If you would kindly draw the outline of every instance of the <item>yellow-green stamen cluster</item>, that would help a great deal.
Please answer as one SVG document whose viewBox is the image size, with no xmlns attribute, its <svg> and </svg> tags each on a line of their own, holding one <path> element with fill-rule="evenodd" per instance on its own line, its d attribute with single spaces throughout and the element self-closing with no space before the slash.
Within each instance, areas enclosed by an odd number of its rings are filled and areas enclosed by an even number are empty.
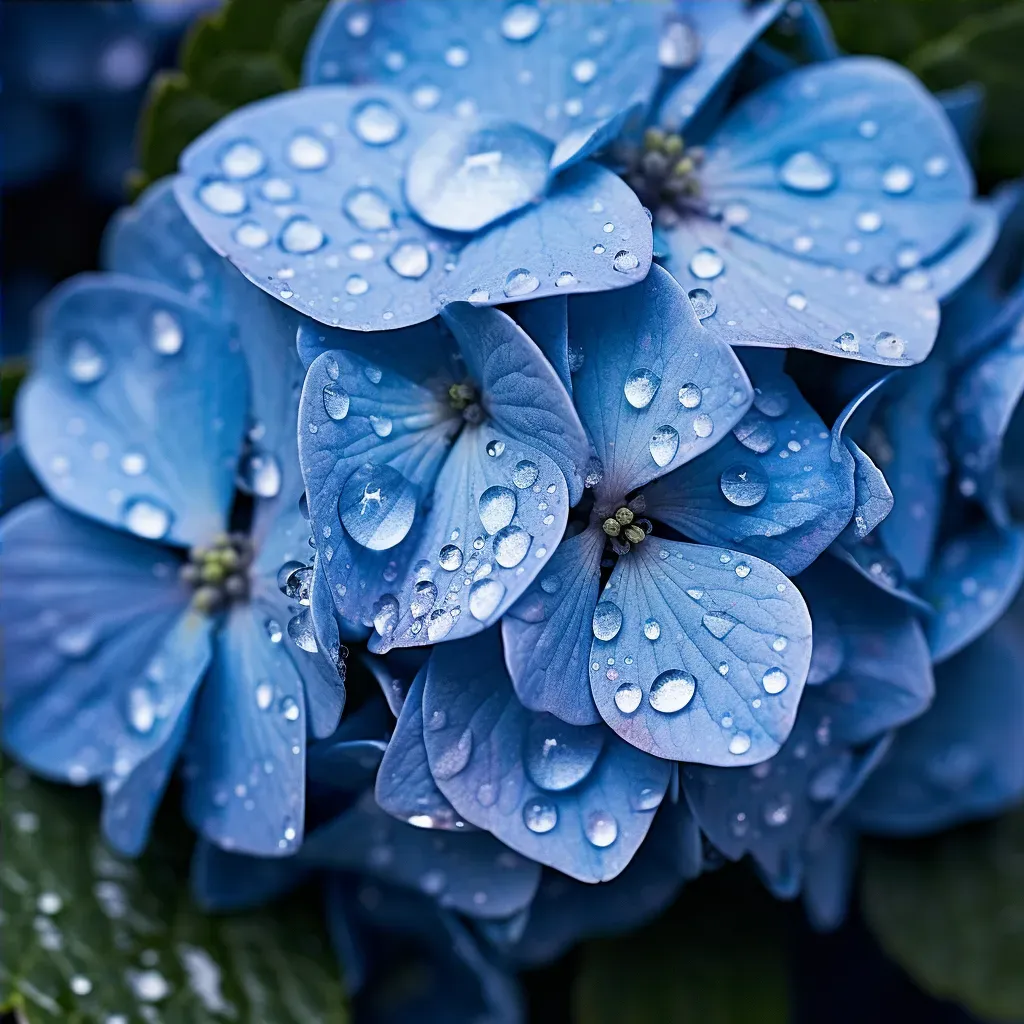
<svg viewBox="0 0 1024 1024">
<path fill-rule="evenodd" d="M 483 421 L 483 412 L 477 387 L 470 381 L 465 381 L 450 385 L 448 392 L 449 405 L 453 410 L 461 413 L 464 420 L 469 423 L 475 424 Z"/>
<path fill-rule="evenodd" d="M 200 613 L 210 614 L 220 610 L 232 602 L 245 597 L 249 589 L 248 568 L 252 560 L 252 547 L 247 537 L 240 534 L 219 534 L 209 546 L 197 546 L 190 551 L 189 560 L 180 570 L 180 578 L 194 587 L 191 603 L 192 608 Z"/>
<path fill-rule="evenodd" d="M 634 522 L 635 516 L 633 511 L 627 507 L 623 506 L 616 510 L 613 516 L 606 518 L 602 523 L 602 529 L 609 537 L 618 537 L 622 535 L 625 540 L 633 544 L 640 544 L 647 535 L 644 529 Z"/>
<path fill-rule="evenodd" d="M 683 137 L 675 133 L 667 133 L 661 129 L 651 127 L 645 131 L 642 150 L 634 154 L 625 179 L 647 207 L 655 212 L 663 205 L 678 205 L 679 201 L 698 195 L 699 185 L 696 173 L 702 158 L 702 150 L 692 147 L 687 150 Z"/>
</svg>

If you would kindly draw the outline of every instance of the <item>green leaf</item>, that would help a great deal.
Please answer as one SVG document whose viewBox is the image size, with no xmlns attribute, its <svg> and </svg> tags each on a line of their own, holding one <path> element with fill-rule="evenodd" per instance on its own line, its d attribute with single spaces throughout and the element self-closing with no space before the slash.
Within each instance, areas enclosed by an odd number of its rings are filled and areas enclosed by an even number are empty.
<svg viewBox="0 0 1024 1024">
<path fill-rule="evenodd" d="M 585 944 L 574 993 L 574 1017 L 577 1024 L 788 1024 L 790 1013 L 781 910 L 742 867 L 731 866 L 687 885 L 679 901 L 669 912 L 639 932 Z"/>
<path fill-rule="evenodd" d="M 865 917 L 885 951 L 906 970 L 921 987 L 935 995 L 959 1002 L 974 1014 L 997 1022 L 1024 1019 L 1024 846 L 1024 812 L 1022 808 L 998 820 L 914 842 L 889 842 L 868 847 L 862 886 L 862 901 Z"/>
<path fill-rule="evenodd" d="M 156 76 L 152 82 L 140 117 L 137 145 L 138 167 L 129 177 L 129 190 L 135 195 L 157 179 L 175 172 L 183 149 L 209 127 L 238 107 L 298 87 L 304 51 L 328 0 L 227 0 L 219 10 L 198 19 L 183 41 L 180 57 L 181 71 Z"/>
<path fill-rule="evenodd" d="M 315 899 L 305 900 L 300 893 L 265 911 L 220 917 L 205 916 L 191 904 L 184 879 L 188 858 L 169 852 L 166 836 L 156 842 L 157 849 L 135 863 L 113 856 L 97 836 L 98 804 L 92 791 L 64 789 L 30 779 L 20 767 L 6 770 L 0 815 L 5 841 L 0 869 L 4 939 L 0 953 L 0 1009 L 18 1009 L 28 1024 L 111 1024 L 159 1020 L 166 1024 L 347 1024 L 349 1012 L 336 963 L 323 936 Z M 184 826 L 176 822 L 174 831 L 184 836 Z"/>
</svg>

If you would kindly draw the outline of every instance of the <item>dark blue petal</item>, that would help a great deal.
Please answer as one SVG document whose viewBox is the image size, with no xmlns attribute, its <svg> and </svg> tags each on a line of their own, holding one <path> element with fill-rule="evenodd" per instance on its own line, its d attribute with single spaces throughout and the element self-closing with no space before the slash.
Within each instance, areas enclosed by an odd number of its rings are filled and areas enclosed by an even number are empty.
<svg viewBox="0 0 1024 1024">
<path fill-rule="evenodd" d="M 468 303 L 456 302 L 445 307 L 442 316 L 458 342 L 471 379 L 478 385 L 490 422 L 505 434 L 544 453 L 560 468 L 568 484 L 570 504 L 576 505 L 583 493 L 583 469 L 589 453 L 589 442 L 569 395 L 540 349 L 508 315 L 496 309 L 477 309 Z"/>
<path fill-rule="evenodd" d="M 17 506 L 44 494 L 12 432 L 0 438 L 2 449 L 0 456 L 0 514 L 5 514 Z"/>
<path fill-rule="evenodd" d="M 854 544 L 836 543 L 829 548 L 829 553 L 885 593 L 897 598 L 916 610 L 918 614 L 926 619 L 934 613 L 932 607 L 909 588 L 906 578 L 899 563 L 880 540 L 877 532 L 869 535 L 862 541 Z"/>
<path fill-rule="evenodd" d="M 986 524 L 951 539 L 939 552 L 928 574 L 921 583 L 921 595 L 934 606 L 936 613 L 929 625 L 929 637 L 933 659 L 943 661 L 976 639 L 1004 614 L 1024 580 L 1024 531 L 1015 529 L 1003 532 Z"/>
<path fill-rule="evenodd" d="M 566 297 L 557 296 L 547 299 L 517 304 L 509 310 L 511 314 L 545 355 L 568 393 L 572 394 L 571 361 L 568 344 L 568 309 Z"/>
<path fill-rule="evenodd" d="M 786 374 L 763 365 L 764 351 L 745 357 L 754 387 L 754 406 L 726 437 L 694 461 L 654 483 L 646 492 L 647 514 L 704 543 L 735 545 L 770 562 L 790 576 L 801 571 L 829 546 L 849 522 L 854 508 L 854 463 L 845 446 L 834 438 Z"/>
<path fill-rule="evenodd" d="M 933 699 L 934 689 L 930 655 L 924 633 L 911 607 L 878 591 L 871 584 L 838 565 L 819 561 L 796 580 L 808 603 L 813 623 L 814 645 L 807 684 L 829 701 L 830 733 L 845 744 L 860 744 L 921 715 Z"/>
<path fill-rule="evenodd" d="M 899 732 L 890 752 L 851 807 L 852 818 L 866 831 L 897 835 L 914 835 L 937 831 L 964 821 L 996 814 L 1019 801 L 1024 792 L 1024 748 L 1019 741 L 1024 725 L 1024 690 L 1013 667 L 1021 665 L 1021 607 L 1019 602 L 995 627 L 936 670 L 936 702 L 926 714 Z"/>
<path fill-rule="evenodd" d="M 384 739 L 366 739 L 338 740 L 332 738 L 309 747 L 307 761 L 307 773 L 311 781 L 333 789 L 358 792 L 372 785 L 387 745 Z M 346 722 L 351 722 L 351 718 L 346 718 Z"/>
<path fill-rule="evenodd" d="M 299 855 L 303 863 L 336 870 L 356 871 L 388 883 L 422 891 L 443 906 L 479 918 L 505 918 L 529 905 L 540 881 L 540 866 L 508 849 L 486 832 L 461 835 L 442 834 L 398 821 L 378 807 L 369 793 L 355 806 L 308 836 Z"/>
<path fill-rule="evenodd" d="M 304 82 L 315 84 L 339 82 L 386 82 L 409 94 L 415 108 L 465 116 L 469 113 L 500 116 L 558 140 L 582 121 L 613 115 L 637 103 L 648 103 L 658 82 L 659 33 L 669 5 L 661 1 L 623 7 L 606 1 L 545 6 L 528 3 L 503 4 L 473 0 L 418 0 L 377 6 L 368 3 L 336 5 L 323 18 L 306 54 Z"/>
<path fill-rule="evenodd" d="M 620 177 L 598 164 L 586 160 L 559 174 L 542 202 L 474 237 L 460 252 L 457 265 L 446 280 L 446 299 L 467 300 L 479 305 L 492 305 L 564 294 L 604 291 L 628 287 L 646 276 L 652 259 L 653 239 L 650 220 L 638 198 Z"/>
<path fill-rule="evenodd" d="M 999 230 L 999 219 L 992 203 L 987 200 L 977 200 L 971 203 L 967 222 L 960 233 L 945 250 L 925 263 L 907 270 L 898 280 L 902 288 L 918 291 L 931 288 L 939 299 L 944 300 L 954 294 L 982 265 L 991 251 Z M 942 325 L 944 338 L 948 331 L 944 311 Z"/>
<path fill-rule="evenodd" d="M 389 814 L 418 827 L 456 831 L 474 831 L 475 827 L 462 820 L 439 789 L 430 771 L 424 737 L 423 710 L 423 695 L 426 679 L 426 665 L 416 676 L 407 694 L 377 776 L 375 792 L 377 803 Z"/>
<path fill-rule="evenodd" d="M 876 528 L 891 512 L 894 504 L 893 494 L 883 474 L 866 453 L 852 439 L 846 439 L 845 443 L 855 463 L 854 480 L 855 496 L 852 520 L 844 531 L 841 539 L 843 543 L 856 543 L 862 540 Z"/>
<path fill-rule="evenodd" d="M 194 848 L 190 871 L 190 886 L 192 894 L 199 906 L 207 912 L 229 912 L 251 909 L 273 901 L 300 883 L 306 873 L 295 858 L 259 858 L 230 853 L 200 838 Z"/>
<path fill-rule="evenodd" d="M 700 173 L 705 198 L 716 210 L 745 207 L 741 230 L 747 236 L 787 251 L 805 251 L 811 259 L 868 273 L 899 269 L 900 251 L 912 249 L 925 259 L 943 248 L 959 232 L 967 217 L 974 188 L 973 175 L 941 106 L 908 71 L 878 58 L 852 57 L 806 66 L 772 82 L 738 105 L 710 141 Z M 804 249 L 795 240 L 809 237 L 812 247 Z"/>
<path fill-rule="evenodd" d="M 712 765 L 752 765 L 773 755 L 789 735 L 806 678 L 811 650 L 811 620 L 799 590 L 772 565 L 739 552 L 649 537 L 617 562 L 594 614 L 590 688 L 604 720 L 629 743 L 660 757 Z"/>
<path fill-rule="evenodd" d="M 562 472 L 540 449 L 521 441 L 489 420 L 471 425 L 449 407 L 443 381 L 439 392 L 413 383 L 344 351 L 322 354 L 308 371 L 302 399 L 300 453 L 310 500 L 311 522 L 340 613 L 347 618 L 375 625 L 377 651 L 469 635 L 498 618 L 530 584 L 563 534 L 568 510 L 568 493 Z M 520 430 L 513 410 L 499 406 L 496 411 Z M 545 363 L 552 388 L 561 387 Z M 449 448 L 451 436 L 461 430 L 455 444 Z"/>
<path fill-rule="evenodd" d="M 977 82 L 970 82 L 961 86 L 938 93 L 937 97 L 950 121 L 965 152 L 973 152 L 983 116 L 985 99 L 985 88 Z"/>
<path fill-rule="evenodd" d="M 569 351 L 579 351 L 582 363 L 573 375 L 574 400 L 601 463 L 602 475 L 595 487 L 599 500 L 621 503 L 627 492 L 669 472 L 710 448 L 738 422 L 750 404 L 751 388 L 740 363 L 732 351 L 703 330 L 686 295 L 664 270 L 654 267 L 643 282 L 630 290 L 570 300 L 569 307 Z"/>
<path fill-rule="evenodd" d="M 791 247 L 781 250 L 754 241 L 716 221 L 692 215 L 673 223 L 658 226 L 670 250 L 663 263 L 699 305 L 703 326 L 717 338 L 729 344 L 801 348 L 841 357 L 896 366 L 923 361 L 933 346 L 938 326 L 938 305 L 932 294 L 875 285 L 852 270 L 842 271 L 789 254 Z"/>
<path fill-rule="evenodd" d="M 583 881 L 605 881 L 619 874 L 641 844 L 668 783 L 669 765 L 623 743 L 601 726 L 573 727 L 551 716 L 528 711 L 518 702 L 504 666 L 496 629 L 461 643 L 436 647 L 429 663 L 423 707 L 426 745 L 432 773 L 440 789 L 463 817 L 493 834 L 522 854 Z"/>
<path fill-rule="evenodd" d="M 857 840 L 855 835 L 842 825 L 835 824 L 822 830 L 815 838 L 813 849 L 804 853 L 803 900 L 809 920 L 815 929 L 822 932 L 832 931 L 841 925 L 846 915 L 857 865 Z"/>
<path fill-rule="evenodd" d="M 601 721 L 590 691 L 588 662 L 590 655 L 591 623 L 598 596 L 600 566 L 606 538 L 599 529 L 591 528 L 562 541 L 541 574 L 501 619 L 506 664 L 517 695 L 524 706 L 533 711 L 547 711 L 564 721 L 578 726 L 591 725 Z"/>
<path fill-rule="evenodd" d="M 998 525 L 1008 525 L 1009 516 L 1001 490 L 1000 460 L 1004 438 L 1024 392 L 1024 318 L 1003 344 L 987 353 L 955 379 L 952 398 L 954 426 L 950 433 L 950 448 L 957 470 L 959 491 L 966 496 L 978 496 Z"/>
<path fill-rule="evenodd" d="M 684 130 L 706 100 L 753 43 L 777 17 L 785 5 L 784 0 L 770 0 L 755 4 L 740 0 L 717 0 L 713 4 L 696 0 L 685 0 L 677 5 L 677 29 L 670 25 L 663 42 L 663 62 L 668 70 L 681 69 L 685 74 L 662 100 L 658 113 L 658 121 L 664 127 L 675 131 Z"/>
<path fill-rule="evenodd" d="M 224 305 L 224 287 L 230 268 L 205 242 L 188 221 L 175 198 L 173 178 L 164 178 L 149 187 L 134 203 L 119 210 L 111 220 L 104 234 L 102 258 L 105 270 L 167 285 L 196 302 L 215 310 L 221 310 Z"/>
<path fill-rule="evenodd" d="M 178 561 L 170 552 L 93 524 L 39 498 L 11 512 L 2 523 L 4 589 L 2 604 L 6 656 L 4 726 L 4 747 L 40 774 L 78 785 L 99 779 L 105 788 L 105 822 L 111 840 L 133 855 L 141 848 L 180 743 L 194 695 L 210 657 L 210 620 L 187 612 L 188 592 L 177 581 Z"/>
<path fill-rule="evenodd" d="M 33 469 L 52 496 L 79 512 L 142 537 L 185 545 L 207 542 L 223 529 L 234 495 L 235 469 L 240 451 L 249 393 L 244 359 L 224 327 L 171 289 L 131 278 L 105 274 L 75 278 L 56 291 L 44 308 L 35 371 L 18 395 L 17 414 L 18 435 Z"/>
<path fill-rule="evenodd" d="M 186 754 L 186 811 L 192 824 L 204 837 L 226 849 L 262 856 L 288 855 L 298 847 L 303 833 L 306 720 L 302 677 L 293 664 L 288 649 L 292 644 L 272 617 L 274 605 L 255 599 L 231 608 L 220 631 L 213 662 L 197 704 L 195 719 Z"/>
</svg>

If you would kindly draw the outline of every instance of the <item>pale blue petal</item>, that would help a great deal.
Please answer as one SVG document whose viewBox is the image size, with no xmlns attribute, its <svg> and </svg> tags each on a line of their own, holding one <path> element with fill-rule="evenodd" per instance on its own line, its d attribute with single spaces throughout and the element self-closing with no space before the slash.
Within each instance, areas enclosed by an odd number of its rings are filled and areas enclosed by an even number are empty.
<svg viewBox="0 0 1024 1024">
<path fill-rule="evenodd" d="M 982 265 L 991 251 L 999 232 L 999 219 L 992 203 L 986 200 L 977 200 L 971 203 L 968 220 L 962 231 L 951 243 L 947 249 L 921 266 L 907 270 L 899 279 L 900 287 L 912 290 L 932 289 L 938 299 L 944 300 L 953 295 Z M 943 325 L 945 334 L 946 325 L 944 320 Z"/>
<path fill-rule="evenodd" d="M 72 509 L 143 537 L 187 546 L 210 541 L 223 528 L 234 497 L 235 468 L 240 452 L 249 392 L 244 358 L 223 326 L 166 286 L 106 274 L 81 276 L 61 286 L 44 306 L 34 372 L 19 393 L 16 412 L 19 439 L 35 472 L 52 496 Z"/>
<path fill-rule="evenodd" d="M 660 757 L 711 765 L 744 766 L 762 761 L 776 753 L 792 728 L 811 656 L 811 619 L 798 589 L 772 565 L 738 552 L 649 537 L 617 562 L 595 612 L 591 658 L 591 686 L 597 706 L 606 722 L 627 742 Z"/>
<path fill-rule="evenodd" d="M 568 393 L 572 394 L 571 367 L 571 358 L 568 345 L 568 305 L 565 297 L 556 296 L 547 299 L 517 304 L 509 308 L 509 312 L 541 350 L 553 368 Z"/>
<path fill-rule="evenodd" d="M 751 401 L 751 388 L 738 358 L 703 329 L 687 296 L 665 271 L 653 267 L 647 279 L 632 289 L 571 300 L 569 304 L 569 350 L 580 352 L 581 364 L 573 375 L 574 401 L 601 463 L 602 476 L 595 488 L 599 501 L 610 503 L 609 516 L 629 491 L 669 472 L 710 448 L 740 420 Z"/>
<path fill-rule="evenodd" d="M 706 312 L 701 323 L 713 336 L 729 344 L 800 348 L 846 358 L 897 366 L 923 361 L 933 346 L 938 328 L 938 305 L 931 293 L 875 285 L 853 270 L 838 270 L 757 242 L 710 219 L 690 215 L 671 225 L 658 225 L 670 251 L 663 263 Z"/>
<path fill-rule="evenodd" d="M 598 596 L 601 559 L 607 538 L 599 529 L 589 528 L 577 535 L 562 541 L 540 575 L 501 620 L 506 665 L 517 695 L 524 706 L 532 711 L 549 712 L 564 721 L 578 726 L 591 725 L 601 721 L 590 691 L 588 662 L 590 654 L 591 623 Z"/>
<path fill-rule="evenodd" d="M 438 646 L 430 659 L 424 699 L 425 738 L 431 770 L 441 790 L 460 814 L 534 861 L 551 866 L 581 881 L 609 880 L 621 872 L 641 844 L 668 783 L 669 765 L 620 741 L 601 726 L 573 727 L 550 716 L 527 711 L 518 701 L 504 667 L 498 633 L 494 630 L 461 643 Z"/>
<path fill-rule="evenodd" d="M 791 252 L 801 236 L 812 240 L 807 258 L 868 273 L 899 269 L 899 252 L 910 247 L 926 259 L 946 246 L 965 225 L 974 188 L 973 175 L 941 106 L 910 73 L 895 64 L 872 57 L 851 57 L 805 66 L 765 86 L 736 107 L 710 141 L 700 173 L 704 196 L 714 210 L 743 205 L 747 213 L 740 229 L 746 236 Z"/>
<path fill-rule="evenodd" d="M 658 82 L 658 46 L 661 24 L 671 6 L 663 0 L 626 6 L 600 0 L 583 4 L 542 5 L 473 0 L 409 0 L 378 6 L 366 3 L 335 4 L 322 19 L 305 57 L 304 82 L 315 84 L 338 82 L 385 82 L 408 94 L 417 108 L 464 116 L 467 112 L 506 117 L 557 141 L 581 121 L 612 115 L 638 102 L 647 105 Z"/>
<path fill-rule="evenodd" d="M 550 168 L 552 173 L 558 173 L 599 153 L 618 139 L 627 124 L 636 120 L 643 112 L 643 107 L 638 104 L 624 108 L 615 114 L 597 119 L 574 127 L 560 139 L 550 158 Z"/>
<path fill-rule="evenodd" d="M 764 351 L 745 357 L 754 387 L 754 405 L 728 435 L 702 456 L 654 483 L 646 493 L 648 515 L 704 543 L 734 545 L 768 561 L 790 576 L 803 570 L 832 543 L 849 522 L 854 510 L 854 464 L 844 444 L 833 437 L 787 375 L 764 365 Z"/>
</svg>

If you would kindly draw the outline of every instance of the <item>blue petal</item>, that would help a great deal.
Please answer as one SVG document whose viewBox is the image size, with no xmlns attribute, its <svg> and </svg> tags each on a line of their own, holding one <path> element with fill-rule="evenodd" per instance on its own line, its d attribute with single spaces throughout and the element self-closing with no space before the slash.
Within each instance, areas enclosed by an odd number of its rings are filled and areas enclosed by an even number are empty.
<svg viewBox="0 0 1024 1024">
<path fill-rule="evenodd" d="M 936 701 L 928 713 L 899 732 L 886 760 L 869 780 L 850 810 L 854 821 L 866 831 L 897 835 L 917 835 L 940 830 L 965 821 L 989 816 L 1014 805 L 1024 794 L 1024 748 L 1019 741 L 1024 725 L 1024 690 L 1011 667 L 1021 665 L 1021 605 L 1017 605 L 987 633 L 936 670 Z"/>
<path fill-rule="evenodd" d="M 570 504 L 575 505 L 583 494 L 583 469 L 589 453 L 589 442 L 569 395 L 539 348 L 509 316 L 495 309 L 477 309 L 467 303 L 456 302 L 445 307 L 442 316 L 458 342 L 471 379 L 477 383 L 491 423 L 518 441 L 535 447 L 555 462 L 568 483 Z"/>
<path fill-rule="evenodd" d="M 599 292 L 627 287 L 644 278 L 650 266 L 653 248 L 652 224 L 638 198 L 620 177 L 595 163 L 586 160 L 567 169 L 556 178 L 542 202 L 474 237 L 460 252 L 457 265 L 447 279 L 447 299 L 465 299 L 482 306 L 573 293 Z"/>
<path fill-rule="evenodd" d="M 986 524 L 951 539 L 940 551 L 931 569 L 921 584 L 921 595 L 935 607 L 936 613 L 930 623 L 929 636 L 933 659 L 943 661 L 976 639 L 1004 614 L 1024 580 L 1024 532 L 1018 529 L 1002 532 Z"/>
<path fill-rule="evenodd" d="M 580 351 L 583 363 L 573 374 L 574 399 L 602 466 L 602 476 L 595 489 L 599 500 L 621 503 L 627 492 L 665 474 L 710 448 L 740 420 L 750 403 L 751 387 L 735 354 L 703 330 L 686 295 L 665 271 L 653 267 L 646 280 L 632 289 L 569 301 L 569 348 Z"/>
<path fill-rule="evenodd" d="M 985 91 L 983 86 L 976 82 L 970 82 L 959 87 L 938 93 L 937 97 L 943 108 L 965 152 L 973 152 L 982 121 L 985 101 Z"/>
<path fill-rule="evenodd" d="M 320 355 L 308 372 L 302 398 L 300 453 L 310 500 L 311 520 L 339 611 L 347 618 L 376 625 L 378 635 L 372 644 L 377 651 L 469 635 L 498 618 L 529 585 L 564 532 L 569 495 L 561 471 L 541 450 L 487 420 L 478 425 L 467 424 L 445 403 L 445 381 L 436 392 L 373 366 L 347 352 Z M 502 404 L 499 387 L 494 411 L 519 432 L 518 412 Z M 565 395 L 547 364 L 551 387 Z M 461 429 L 453 447 L 449 439 Z"/>
<path fill-rule="evenodd" d="M 955 294 L 971 277 L 985 261 L 991 251 L 999 230 L 999 219 L 992 203 L 986 200 L 978 200 L 971 204 L 968 220 L 962 231 L 945 250 L 922 265 L 908 270 L 898 279 L 902 288 L 920 291 L 929 287 L 941 301 Z M 948 332 L 944 310 L 942 327 L 944 337 Z"/>
<path fill-rule="evenodd" d="M 852 270 L 842 271 L 804 259 L 753 240 L 717 221 L 690 215 L 672 224 L 658 224 L 670 251 L 662 262 L 705 312 L 701 324 L 717 338 L 729 344 L 801 348 L 841 357 L 893 365 L 906 365 L 922 361 L 932 348 L 938 329 L 938 306 L 933 295 L 875 285 Z"/>
<path fill-rule="evenodd" d="M 778 16 L 785 5 L 784 0 L 772 0 L 752 5 L 743 0 L 717 0 L 713 4 L 694 0 L 685 0 L 677 5 L 679 28 L 669 30 L 665 37 L 663 61 L 667 69 L 680 68 L 686 73 L 662 100 L 658 113 L 658 121 L 663 127 L 676 131 L 685 129 L 706 100 L 754 42 Z"/>
<path fill-rule="evenodd" d="M 543 7 L 530 3 L 497 4 L 470 0 L 418 0 L 377 6 L 368 4 L 338 4 L 322 19 L 305 57 L 304 82 L 315 84 L 343 81 L 388 83 L 409 94 L 415 107 L 464 116 L 468 112 L 505 117 L 557 141 L 581 120 L 612 115 L 637 103 L 648 103 L 658 82 L 659 31 L 670 5 L 661 1 L 623 7 L 604 2 Z"/>
<path fill-rule="evenodd" d="M 167 551 L 95 525 L 40 498 L 19 507 L 2 520 L 3 611 L 6 656 L 4 746 L 39 774 L 80 785 L 93 779 L 104 782 L 105 821 L 110 839 L 129 854 L 139 852 L 180 744 L 195 692 L 210 657 L 210 620 L 187 613 L 188 593 L 177 581 L 178 560 Z"/>
<path fill-rule="evenodd" d="M 845 443 L 854 460 L 854 483 L 855 495 L 852 521 L 848 525 L 840 538 L 843 543 L 855 543 L 861 541 L 877 527 L 891 512 L 894 504 L 893 494 L 883 474 L 869 457 L 854 441 L 847 439 Z"/>
<path fill-rule="evenodd" d="M 606 722 L 628 742 L 659 757 L 713 765 L 744 766 L 762 761 L 777 752 L 792 727 L 810 661 L 811 621 L 800 593 L 774 566 L 739 552 L 649 537 L 617 562 L 594 614 L 590 685 L 599 710 Z"/>
<path fill-rule="evenodd" d="M 359 792 L 372 785 L 387 745 L 384 739 L 365 739 L 337 740 L 332 738 L 309 747 L 307 762 L 307 772 L 309 780 L 332 789 Z"/>
<path fill-rule="evenodd" d="M 529 712 L 519 704 L 504 667 L 496 629 L 462 643 L 438 646 L 430 659 L 424 699 L 425 739 L 431 770 L 441 790 L 461 815 L 531 859 L 556 868 L 582 881 L 606 881 L 622 871 L 642 842 L 668 782 L 669 766 L 621 742 L 601 726 L 573 727 L 547 715 Z"/>
<path fill-rule="evenodd" d="M 76 511 L 150 539 L 185 545 L 207 542 L 223 529 L 234 495 L 235 469 L 241 446 L 249 392 L 244 359 L 223 327 L 171 289 L 136 279 L 106 274 L 75 278 L 56 291 L 44 309 L 35 371 L 20 392 L 16 411 L 19 438 L 32 467 L 51 495 Z"/>
<path fill-rule="evenodd" d="M 190 868 L 190 888 L 195 901 L 206 912 L 230 912 L 255 908 L 271 902 L 302 882 L 305 872 L 294 858 L 259 858 L 229 853 L 201 838 L 195 845 Z"/>
<path fill-rule="evenodd" d="M 924 259 L 941 250 L 959 232 L 967 218 L 974 187 L 972 173 L 940 105 L 911 74 L 899 66 L 876 58 L 854 57 L 804 67 L 772 82 L 738 105 L 710 141 L 700 175 L 706 199 L 717 210 L 741 206 L 747 211 L 741 229 L 746 236 L 791 252 L 800 236 L 812 239 L 811 258 L 867 273 L 899 269 L 899 251 L 913 248 Z"/>
<path fill-rule="evenodd" d="M 196 302 L 215 310 L 223 308 L 225 280 L 231 269 L 204 241 L 188 221 L 175 198 L 173 178 L 164 178 L 149 187 L 133 204 L 118 211 L 110 221 L 103 238 L 102 262 L 105 270 L 167 285 Z"/>
<path fill-rule="evenodd" d="M 324 868 L 359 872 L 392 884 L 419 890 L 435 898 L 439 905 L 478 918 L 504 918 L 521 910 L 531 902 L 540 880 L 540 866 L 508 849 L 489 834 L 444 835 L 400 822 L 377 807 L 369 793 L 355 807 L 308 835 L 300 854 L 302 862 Z"/>
<path fill-rule="evenodd" d="M 1024 392 L 1024 318 L 1008 340 L 986 354 L 957 377 L 953 388 L 952 403 L 956 423 L 951 438 L 952 455 L 958 471 L 958 487 L 965 496 L 978 496 L 998 525 L 1008 525 L 1009 518 L 1001 488 L 1002 478 L 1000 463 L 1004 438 Z"/>
<path fill-rule="evenodd" d="M 510 609 L 502 620 L 505 662 L 517 695 L 524 706 L 532 711 L 549 712 L 561 720 L 577 726 L 591 725 L 601 721 L 590 691 L 588 666 L 590 653 L 591 623 L 598 596 L 600 566 L 606 538 L 599 529 L 589 528 L 577 535 L 562 541 L 541 574 Z"/>
<path fill-rule="evenodd" d="M 0 455 L 0 514 L 4 515 L 19 505 L 43 495 L 43 491 L 31 470 L 20 446 L 12 433 L 3 436 L 0 440 L 2 451 Z"/>
<path fill-rule="evenodd" d="M 576 126 L 560 139 L 550 158 L 550 168 L 552 173 L 559 173 L 606 149 L 622 135 L 627 125 L 639 120 L 643 113 L 642 105 L 637 104 L 631 107 L 624 108 L 614 115 L 604 117 Z"/>
<path fill-rule="evenodd" d="M 815 641 L 808 678 L 809 693 L 818 693 L 829 701 L 830 734 L 846 744 L 861 744 L 919 716 L 928 708 L 934 693 L 930 654 L 924 633 L 913 610 L 898 600 L 878 592 L 871 584 L 842 567 L 820 561 L 798 577 L 797 583 L 809 604 Z"/>
<path fill-rule="evenodd" d="M 702 543 L 737 545 L 791 575 L 803 570 L 830 545 L 849 522 L 854 508 L 854 466 L 845 445 L 833 438 L 787 374 L 762 366 L 763 358 L 746 359 L 754 387 L 754 406 L 731 432 L 706 453 L 653 485 L 646 493 L 648 514 Z"/>
<path fill-rule="evenodd" d="M 831 931 L 841 926 L 846 914 L 857 866 L 857 839 L 848 828 L 834 824 L 817 835 L 813 850 L 805 851 L 804 860 L 803 898 L 805 908 L 812 926 L 821 933 Z"/>
<path fill-rule="evenodd" d="M 430 771 L 424 738 L 423 695 L 426 679 L 426 665 L 416 676 L 408 692 L 377 777 L 375 792 L 377 803 L 389 814 L 419 827 L 455 831 L 474 831 L 475 827 L 462 820 L 438 788 Z"/>
<path fill-rule="evenodd" d="M 253 601 L 232 606 L 221 629 L 211 668 L 198 702 L 186 757 L 186 812 L 193 826 L 206 838 L 224 848 L 261 856 L 278 856 L 293 853 L 302 839 L 304 808 L 305 739 L 306 721 L 302 678 L 290 657 L 291 640 L 283 637 L 280 627 L 270 618 L 275 607 L 254 595 Z"/>
<path fill-rule="evenodd" d="M 509 312 L 541 350 L 553 368 L 568 393 L 572 394 L 571 361 L 568 344 L 568 306 L 566 298 L 558 296 L 546 299 L 518 304 L 510 308 Z"/>
<path fill-rule="evenodd" d="M 909 588 L 906 578 L 899 563 L 880 540 L 877 531 L 856 544 L 836 543 L 829 548 L 829 553 L 885 593 L 898 599 L 916 610 L 918 614 L 927 619 L 934 613 L 932 607 Z"/>
<path fill-rule="evenodd" d="M 864 443 L 868 452 L 884 474 L 894 498 L 893 508 L 878 528 L 877 535 L 910 580 L 919 579 L 927 569 L 935 542 L 943 503 L 948 465 L 945 449 L 938 436 L 936 419 L 945 395 L 946 373 L 940 362 L 932 361 L 888 383 Z"/>
</svg>

